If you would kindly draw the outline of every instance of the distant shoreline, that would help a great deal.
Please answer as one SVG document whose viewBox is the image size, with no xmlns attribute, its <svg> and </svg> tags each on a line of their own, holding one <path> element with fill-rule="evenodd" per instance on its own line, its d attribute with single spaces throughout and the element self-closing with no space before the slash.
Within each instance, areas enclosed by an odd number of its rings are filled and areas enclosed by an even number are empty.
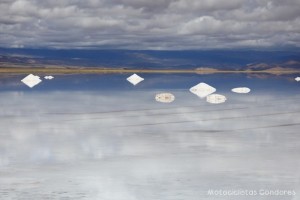
<svg viewBox="0 0 300 200">
<path fill-rule="evenodd" d="M 53 66 L 37 67 L 23 67 L 13 66 L 9 67 L 1 66 L 0 69 L 0 74 L 31 74 L 29 73 L 38 74 L 53 74 L 57 75 L 70 74 L 118 74 L 141 73 L 149 73 L 172 74 L 204 74 L 202 75 L 209 74 L 218 74 L 216 73 L 225 74 L 225 73 L 232 74 L 237 74 L 241 73 L 250 74 L 271 74 L 275 75 L 292 74 L 300 74 L 300 70 L 295 69 L 277 70 L 268 69 L 266 70 L 221 70 L 210 68 L 185 69 L 135 69 L 113 68 L 115 69 L 109 68 L 102 68 L 80 67 L 64 67 L 66 66 L 59 67 L 51 65 Z"/>
</svg>

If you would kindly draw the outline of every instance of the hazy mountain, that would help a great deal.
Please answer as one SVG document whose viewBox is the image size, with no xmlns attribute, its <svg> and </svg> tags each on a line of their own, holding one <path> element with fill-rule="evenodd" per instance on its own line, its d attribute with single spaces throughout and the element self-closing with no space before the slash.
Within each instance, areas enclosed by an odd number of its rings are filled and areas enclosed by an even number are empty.
<svg viewBox="0 0 300 200">
<path fill-rule="evenodd" d="M 300 51 L 296 50 L 286 51 L 267 51 L 245 50 L 223 50 L 191 51 L 144 51 L 122 50 L 61 50 L 39 49 L 6 49 L 0 48 L 0 62 L 5 63 L 28 64 L 34 66 L 44 64 L 61 65 L 97 67 L 112 67 L 135 68 L 155 68 L 159 69 L 174 68 L 178 68 L 193 69 L 207 67 L 205 68 L 226 69 L 241 69 L 262 70 L 274 67 L 285 67 L 300 68 Z"/>
</svg>

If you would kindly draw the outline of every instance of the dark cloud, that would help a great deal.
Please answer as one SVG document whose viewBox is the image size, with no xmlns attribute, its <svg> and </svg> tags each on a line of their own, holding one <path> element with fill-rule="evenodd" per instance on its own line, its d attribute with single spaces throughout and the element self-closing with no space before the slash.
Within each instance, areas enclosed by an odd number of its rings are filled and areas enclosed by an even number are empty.
<svg viewBox="0 0 300 200">
<path fill-rule="evenodd" d="M 277 1 L 273 0 L 230 0 L 226 1 L 220 0 L 159 0 L 155 1 L 141 0 L 89 0 L 85 1 L 75 0 L 62 0 L 58 1 L 46 0 L 42 1 L 34 0 L 1 0 L 0 5 L 0 47 L 39 47 L 62 48 L 80 48 L 85 47 L 145 49 L 190 49 L 213 48 L 260 47 L 299 46 L 300 32 L 300 4 L 298 0 Z"/>
</svg>

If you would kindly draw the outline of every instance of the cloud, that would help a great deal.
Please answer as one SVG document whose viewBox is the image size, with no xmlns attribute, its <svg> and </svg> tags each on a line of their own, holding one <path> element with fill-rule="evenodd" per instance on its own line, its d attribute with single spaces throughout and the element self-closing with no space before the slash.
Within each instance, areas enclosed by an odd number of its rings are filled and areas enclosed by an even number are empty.
<svg viewBox="0 0 300 200">
<path fill-rule="evenodd" d="M 243 4 L 244 1 L 240 0 L 232 0 L 228 1 L 216 0 L 203 0 L 199 1 L 191 0 L 178 0 L 180 1 L 175 1 L 171 4 L 170 8 L 181 12 L 184 11 L 195 11 L 209 12 L 214 11 L 227 10 L 227 11 L 236 9 L 240 8 Z"/>
<path fill-rule="evenodd" d="M 215 0 L 179 0 L 175 1 L 169 0 L 148 1 L 144 0 L 102 0 L 74 1 L 64 0 L 59 1 L 17 0 L 13 1 L 0 1 L 0 47 L 36 47 L 59 48 L 107 48 L 150 49 L 190 49 L 213 48 L 231 48 L 264 46 L 269 47 L 294 46 L 299 47 L 300 29 L 300 7 L 298 0 L 290 0 L 283 2 L 272 0 L 257 1 L 253 0 L 231 0 L 227 1 Z"/>
</svg>

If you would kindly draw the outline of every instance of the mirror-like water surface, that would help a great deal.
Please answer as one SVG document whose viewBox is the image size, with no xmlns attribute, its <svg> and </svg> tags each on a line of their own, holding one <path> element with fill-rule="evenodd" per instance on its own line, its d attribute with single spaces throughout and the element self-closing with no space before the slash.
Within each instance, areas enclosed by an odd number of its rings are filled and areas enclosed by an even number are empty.
<svg viewBox="0 0 300 200">
<path fill-rule="evenodd" d="M 300 123 L 300 84 L 291 77 L 282 78 L 276 77 L 257 77 L 241 75 L 164 75 L 142 74 L 144 81 L 135 86 L 126 81 L 128 74 L 118 75 L 83 75 L 57 76 L 52 80 L 46 80 L 32 89 L 21 83 L 22 76 L 3 77 L 0 91 L 0 122 L 1 126 L 0 137 L 0 197 L 4 199 L 90 199 L 113 200 L 163 199 L 170 200 L 202 200 L 210 199 L 235 200 L 262 199 L 295 200 L 300 198 L 300 137 L 299 133 Z M 224 104 L 213 105 L 191 93 L 188 89 L 200 82 L 206 82 L 217 89 L 216 93 L 226 96 L 227 100 Z M 171 104 L 155 102 L 155 94 L 169 92 L 177 98 Z M 237 94 L 230 91 L 236 87 L 250 87 L 252 92 L 246 94 Z M 218 190 L 239 192 L 239 195 L 217 195 Z M 292 193 L 281 195 L 268 195 L 268 191 L 287 191 Z M 217 193 L 210 194 L 211 190 Z"/>
</svg>

